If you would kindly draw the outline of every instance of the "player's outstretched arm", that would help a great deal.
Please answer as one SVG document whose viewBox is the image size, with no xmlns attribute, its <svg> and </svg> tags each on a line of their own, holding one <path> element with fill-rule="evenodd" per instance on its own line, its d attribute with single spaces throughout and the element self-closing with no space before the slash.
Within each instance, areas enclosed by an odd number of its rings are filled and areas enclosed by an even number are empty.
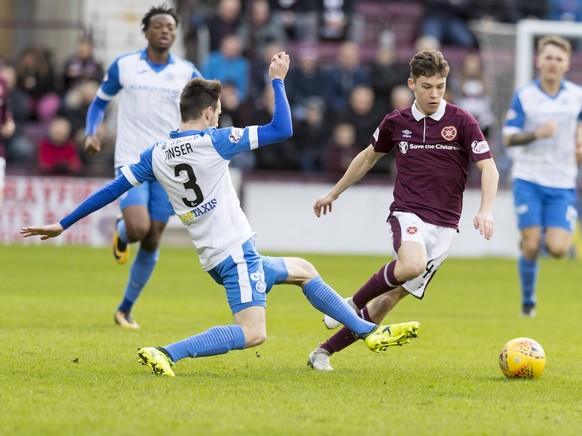
<svg viewBox="0 0 582 436">
<path fill-rule="evenodd" d="M 100 209 L 115 200 L 130 189 L 132 185 L 123 174 L 111 182 L 105 185 L 86 199 L 74 210 L 57 224 L 25 227 L 21 228 L 20 233 L 23 237 L 41 236 L 41 241 L 58 236 L 66 229 L 81 219 L 95 211 Z"/>
<path fill-rule="evenodd" d="M 40 240 L 45 240 L 51 238 L 59 236 L 64 230 L 60 224 L 56 223 L 50 225 L 25 227 L 21 228 L 20 233 L 24 238 L 35 236 L 41 236 Z"/>
<path fill-rule="evenodd" d="M 497 191 L 499 176 L 494 160 L 491 158 L 479 161 L 475 164 L 481 172 L 481 203 L 480 208 L 473 221 L 474 226 L 485 239 L 489 240 L 493 236 L 494 228 L 494 221 L 492 212 L 493 206 Z"/>
</svg>

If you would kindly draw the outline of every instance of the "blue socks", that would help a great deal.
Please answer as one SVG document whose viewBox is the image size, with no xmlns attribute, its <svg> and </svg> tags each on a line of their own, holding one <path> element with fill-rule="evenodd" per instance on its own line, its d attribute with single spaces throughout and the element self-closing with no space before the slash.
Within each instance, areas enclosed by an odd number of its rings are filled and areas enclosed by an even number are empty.
<svg viewBox="0 0 582 436">
<path fill-rule="evenodd" d="M 131 311 L 133 305 L 138 298 L 141 292 L 151 277 L 159 256 L 159 249 L 153 252 L 146 251 L 140 248 L 131 268 L 129 279 L 126 288 L 123 301 L 117 310 L 127 313 Z"/>
<path fill-rule="evenodd" d="M 537 260 L 529 260 L 522 256 L 518 260 L 518 268 L 522 294 L 522 304 L 535 304 L 536 300 L 535 295 L 535 291 L 537 286 L 538 266 Z"/>
<path fill-rule="evenodd" d="M 127 244 L 128 243 L 128 239 L 127 235 L 125 222 L 124 219 L 122 219 L 118 221 L 116 231 L 117 229 L 118 236 L 121 241 Z"/>
<path fill-rule="evenodd" d="M 163 347 L 174 362 L 189 357 L 194 358 L 224 354 L 232 350 L 245 348 L 245 338 L 242 328 L 238 325 L 229 325 L 223 326 L 213 327 L 206 331 L 175 343 Z"/>
<path fill-rule="evenodd" d="M 360 318 L 353 309 L 353 308 L 346 303 L 343 298 L 339 295 L 327 284 L 320 277 L 316 277 L 307 283 L 303 288 L 303 292 L 311 304 L 317 309 L 338 321 L 354 333 L 358 335 L 369 333 L 377 326 Z"/>
</svg>

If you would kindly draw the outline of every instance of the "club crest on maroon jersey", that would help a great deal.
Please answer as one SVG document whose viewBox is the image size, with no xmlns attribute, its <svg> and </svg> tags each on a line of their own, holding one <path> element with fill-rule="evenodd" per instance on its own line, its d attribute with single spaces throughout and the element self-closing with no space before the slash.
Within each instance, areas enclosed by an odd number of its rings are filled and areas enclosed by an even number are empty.
<svg viewBox="0 0 582 436">
<path fill-rule="evenodd" d="M 441 131 L 441 135 L 445 140 L 450 141 L 454 140 L 456 138 L 457 134 L 457 128 L 453 126 L 445 126 Z"/>
</svg>

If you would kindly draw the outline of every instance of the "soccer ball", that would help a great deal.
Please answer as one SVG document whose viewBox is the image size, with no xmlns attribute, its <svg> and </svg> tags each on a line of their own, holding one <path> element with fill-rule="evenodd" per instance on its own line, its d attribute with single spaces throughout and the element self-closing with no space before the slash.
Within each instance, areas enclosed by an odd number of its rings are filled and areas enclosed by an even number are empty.
<svg viewBox="0 0 582 436">
<path fill-rule="evenodd" d="M 517 378 L 530 379 L 539 378 L 542 374 L 544 370 L 546 361 L 545 352 L 539 343 L 530 338 L 520 337 L 511 340 L 505 344 L 499 356 L 499 362 L 500 368 L 504 375 L 510 378 Z"/>
</svg>

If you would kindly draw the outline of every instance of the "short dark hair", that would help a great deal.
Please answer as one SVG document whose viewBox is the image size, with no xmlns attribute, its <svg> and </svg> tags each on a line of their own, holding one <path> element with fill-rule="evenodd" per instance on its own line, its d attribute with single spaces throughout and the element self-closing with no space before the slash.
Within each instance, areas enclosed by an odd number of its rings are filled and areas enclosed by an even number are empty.
<svg viewBox="0 0 582 436">
<path fill-rule="evenodd" d="M 187 83 L 180 97 L 180 106 L 181 120 L 184 122 L 195 120 L 201 117 L 204 110 L 210 106 L 216 111 L 222 88 L 220 80 L 208 80 L 200 78 L 194 78 Z"/>
<path fill-rule="evenodd" d="M 148 12 L 144 16 L 141 23 L 142 27 L 142 31 L 145 33 L 149 29 L 150 21 L 152 17 L 158 14 L 165 14 L 169 15 L 173 17 L 176 23 L 177 28 L 179 24 L 179 18 L 176 12 L 173 8 L 169 7 L 165 4 L 157 6 L 152 6 Z"/>
<path fill-rule="evenodd" d="M 414 81 L 421 76 L 430 77 L 437 75 L 439 75 L 444 78 L 448 76 L 450 69 L 449 65 L 440 50 L 430 50 L 428 51 L 422 51 L 416 54 L 411 60 L 409 64 L 410 66 L 410 77 Z"/>
</svg>

